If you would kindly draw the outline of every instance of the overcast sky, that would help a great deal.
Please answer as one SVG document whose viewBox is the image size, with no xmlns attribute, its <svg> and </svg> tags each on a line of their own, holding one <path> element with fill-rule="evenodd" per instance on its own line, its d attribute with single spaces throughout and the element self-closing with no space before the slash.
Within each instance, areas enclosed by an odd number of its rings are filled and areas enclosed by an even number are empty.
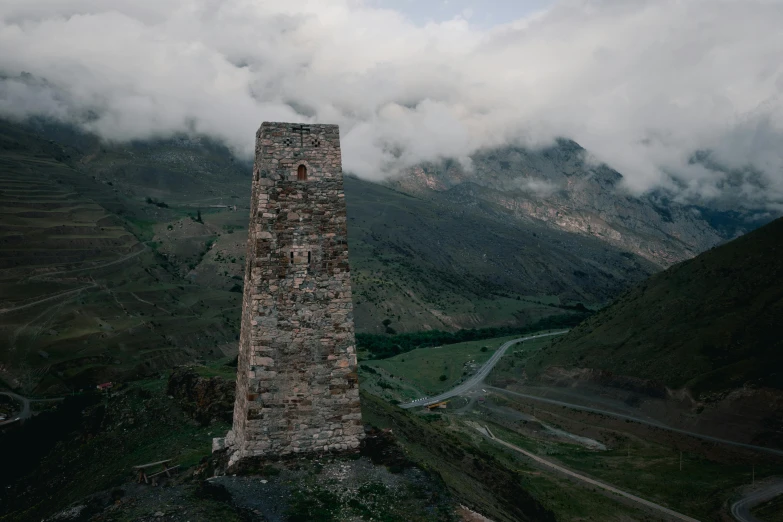
<svg viewBox="0 0 783 522">
<path fill-rule="evenodd" d="M 553 0 L 376 0 L 366 2 L 365 5 L 398 10 L 417 25 L 425 25 L 429 23 L 440 23 L 457 18 L 465 19 L 478 28 L 485 29 L 496 25 L 505 24 L 531 14 L 553 4 Z"/>
<path fill-rule="evenodd" d="M 76 122 L 112 141 L 163 135 L 181 131 L 201 132 L 221 138 L 240 154 L 250 154 L 255 129 L 265 120 L 340 123 L 345 169 L 374 180 L 421 161 L 450 157 L 464 160 L 477 149 L 512 143 L 538 147 L 558 136 L 570 137 L 625 176 L 628 188 L 636 192 L 670 184 L 670 173 L 683 179 L 682 194 L 708 198 L 719 193 L 722 177 L 688 161 L 695 150 L 713 149 L 717 161 L 732 167 L 754 166 L 762 174 L 736 191 L 753 204 L 778 205 L 783 197 L 783 0 L 565 0 L 561 1 L 437 0 L 1 0 L 0 11 L 0 72 L 12 78 L 0 82 L 0 116 L 40 114 Z M 17 79 L 25 71 L 47 83 Z"/>
</svg>

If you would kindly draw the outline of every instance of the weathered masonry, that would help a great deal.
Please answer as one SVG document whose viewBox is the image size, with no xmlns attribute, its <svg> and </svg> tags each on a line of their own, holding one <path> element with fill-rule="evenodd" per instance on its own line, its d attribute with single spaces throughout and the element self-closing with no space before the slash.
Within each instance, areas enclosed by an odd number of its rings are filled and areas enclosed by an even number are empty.
<svg viewBox="0 0 783 522">
<path fill-rule="evenodd" d="M 264 122 L 257 134 L 239 352 L 237 389 L 232 429 L 225 440 L 234 463 L 242 458 L 356 449 L 363 435 L 360 411 L 347 239 L 347 228 L 338 126 Z"/>
</svg>

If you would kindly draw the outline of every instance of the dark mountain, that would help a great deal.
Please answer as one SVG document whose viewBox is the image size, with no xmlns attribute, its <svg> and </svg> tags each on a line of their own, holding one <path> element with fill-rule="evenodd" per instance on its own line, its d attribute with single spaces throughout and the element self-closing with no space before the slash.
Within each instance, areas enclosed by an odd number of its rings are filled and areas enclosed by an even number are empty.
<svg viewBox="0 0 783 522">
<path fill-rule="evenodd" d="M 347 176 L 346 183 L 350 237 L 359 330 L 384 332 L 383 320 L 390 319 L 394 330 L 449 329 L 524 323 L 566 311 L 559 306 L 602 305 L 631 282 L 638 281 L 657 270 L 657 265 L 598 239 L 551 228 L 539 220 L 521 220 L 472 192 L 484 190 L 480 185 L 465 183 L 443 197 L 419 197 Z M 228 149 L 206 138 L 181 137 L 111 145 L 66 126 L 35 120 L 26 129 L 45 138 L 61 160 L 105 190 L 88 194 L 98 203 L 126 219 L 130 226 L 146 226 L 157 249 L 176 269 L 178 275 L 211 287 L 229 291 L 243 272 L 244 244 L 241 233 L 232 233 L 245 227 L 249 201 L 248 163 L 236 160 Z M 203 226 L 181 218 L 200 210 L 208 215 L 236 206 L 239 212 L 208 219 Z"/>
<path fill-rule="evenodd" d="M 557 394 L 566 390 L 586 401 L 613 401 L 639 409 L 647 417 L 681 429 L 759 446 L 783 448 L 783 341 L 779 331 L 783 314 L 783 219 L 779 219 L 748 234 L 657 274 L 620 297 L 612 304 L 530 359 L 526 365 L 525 385 Z"/>
<path fill-rule="evenodd" d="M 697 399 L 743 387 L 783 389 L 783 337 L 780 330 L 783 313 L 783 219 L 779 219 L 750 233 L 655 275 L 617 299 L 614 303 L 583 323 L 553 345 L 533 366 L 541 369 L 541 364 L 607 370 L 613 373 L 657 381 L 671 388 L 687 388 Z"/>
</svg>

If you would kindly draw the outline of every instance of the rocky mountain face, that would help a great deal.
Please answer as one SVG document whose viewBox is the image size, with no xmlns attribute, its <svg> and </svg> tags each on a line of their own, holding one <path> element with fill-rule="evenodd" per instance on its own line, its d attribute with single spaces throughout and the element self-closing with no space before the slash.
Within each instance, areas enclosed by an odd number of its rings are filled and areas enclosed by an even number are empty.
<svg viewBox="0 0 783 522">
<path fill-rule="evenodd" d="M 429 199 L 450 202 L 463 208 L 469 207 L 501 219 L 543 224 L 549 228 L 598 239 L 617 248 L 636 254 L 662 267 L 687 259 L 719 243 L 737 236 L 762 224 L 752 213 L 713 212 L 696 206 L 675 203 L 663 192 L 637 196 L 628 193 L 622 186 L 622 175 L 604 165 L 594 165 L 588 161 L 586 151 L 573 141 L 560 140 L 552 146 L 538 151 L 509 147 L 478 153 L 472 159 L 472 170 L 452 161 L 417 166 L 387 184 L 406 193 Z"/>
</svg>

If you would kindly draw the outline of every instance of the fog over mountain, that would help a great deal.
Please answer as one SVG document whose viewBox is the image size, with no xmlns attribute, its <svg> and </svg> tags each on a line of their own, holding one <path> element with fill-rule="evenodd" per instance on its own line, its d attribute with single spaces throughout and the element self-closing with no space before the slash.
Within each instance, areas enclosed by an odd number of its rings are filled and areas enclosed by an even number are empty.
<svg viewBox="0 0 783 522">
<path fill-rule="evenodd" d="M 767 0 L 563 0 L 524 18 L 485 28 L 461 17 L 421 26 L 399 12 L 357 0 L 312 1 L 186 0 L 6 0 L 0 6 L 0 117 L 22 118 L 33 115 L 72 122 L 111 141 L 167 136 L 175 132 L 204 133 L 223 140 L 240 155 L 250 156 L 255 129 L 264 120 L 335 122 L 342 127 L 344 167 L 367 179 L 380 179 L 422 162 L 454 157 L 468 167 L 475 151 L 505 145 L 546 146 L 562 135 L 583 145 L 595 163 L 604 162 L 624 175 L 624 186 L 635 194 L 658 188 L 670 189 L 683 199 L 707 202 L 728 194 L 740 204 L 783 210 L 783 63 L 779 58 L 783 43 L 783 2 Z"/>
</svg>

